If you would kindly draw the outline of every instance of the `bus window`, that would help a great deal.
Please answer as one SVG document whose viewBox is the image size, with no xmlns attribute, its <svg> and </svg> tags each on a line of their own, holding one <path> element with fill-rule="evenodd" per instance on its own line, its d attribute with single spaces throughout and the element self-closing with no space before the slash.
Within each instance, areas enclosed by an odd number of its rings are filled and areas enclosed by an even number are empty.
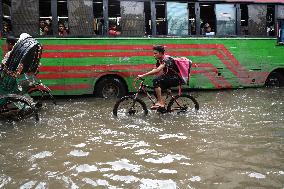
<svg viewBox="0 0 284 189">
<path fill-rule="evenodd" d="M 11 3 L 11 14 L 12 20 L 13 32 L 15 36 L 19 36 L 22 33 L 28 33 L 33 36 L 35 36 L 39 35 L 38 19 L 39 17 L 39 1 L 35 1 L 17 0 L 12 0 Z"/>
<path fill-rule="evenodd" d="M 248 13 L 249 17 L 248 18 L 248 33 L 249 35 L 260 36 L 266 36 L 267 31 L 266 24 L 267 6 L 265 5 L 255 4 L 252 4 L 248 5 Z"/>
<path fill-rule="evenodd" d="M 70 35 L 76 36 L 83 35 L 83 36 L 88 35 L 93 35 L 94 31 L 93 24 L 94 19 L 93 12 L 93 0 L 68 0 L 68 23 Z"/>
<path fill-rule="evenodd" d="M 152 31 L 151 18 L 151 7 L 150 2 L 144 2 L 144 6 L 145 18 L 145 35 L 150 36 L 148 35 L 152 35 Z"/>
<path fill-rule="evenodd" d="M 95 35 L 103 35 L 104 27 L 103 10 L 103 0 L 94 0 L 93 3 L 94 22 L 94 31 Z"/>
<path fill-rule="evenodd" d="M 120 13 L 120 1 L 118 0 L 109 0 L 108 5 L 108 14 L 109 28 L 108 35 L 111 36 L 117 36 L 121 34 L 120 25 L 121 14 Z"/>
<path fill-rule="evenodd" d="M 126 36 L 144 36 L 145 34 L 145 21 L 144 6 L 144 2 L 125 1 L 121 1 L 120 3 L 121 11 L 121 22 L 120 20 L 121 35 Z"/>
<path fill-rule="evenodd" d="M 277 16 L 276 14 L 277 19 L 284 19 L 284 5 L 277 5 L 277 11 L 276 9 L 277 14 Z"/>
<path fill-rule="evenodd" d="M 68 24 L 68 15 L 67 4 L 67 0 L 62 0 L 60 1 L 56 1 L 58 2 L 57 7 L 58 23 L 58 34 L 60 37 L 67 36 L 69 31 Z"/>
<path fill-rule="evenodd" d="M 241 35 L 248 35 L 248 8 L 247 4 L 242 4 L 240 5 L 241 15 L 241 24 L 240 28 L 241 32 Z"/>
<path fill-rule="evenodd" d="M 218 35 L 236 35 L 236 10 L 235 5 L 231 4 L 216 4 L 216 8 L 217 32 Z"/>
<path fill-rule="evenodd" d="M 188 11 L 187 3 L 171 2 L 167 2 L 166 6 L 167 8 L 167 34 L 170 35 L 182 36 L 183 35 L 188 35 Z"/>
<path fill-rule="evenodd" d="M 267 8 L 267 13 L 266 18 L 267 22 L 266 27 L 267 25 L 267 36 L 275 36 L 275 6 L 273 5 L 268 5 Z"/>
<path fill-rule="evenodd" d="M 156 15 L 156 33 L 157 31 L 156 35 L 167 35 L 166 18 L 166 14 L 165 10 L 166 2 L 157 2 L 155 3 Z"/>
<path fill-rule="evenodd" d="M 200 4 L 200 12 L 201 26 L 201 30 L 200 30 L 202 35 L 215 35 L 216 28 L 215 19 L 216 18 L 214 8 L 214 4 L 209 4 L 205 3 L 207 4 Z"/>
<path fill-rule="evenodd" d="M 47 1 L 39 1 L 39 35 L 44 36 L 49 36 L 53 34 L 52 27 L 52 23 L 51 6 L 51 1 L 49 0 L 45 0 Z"/>
<path fill-rule="evenodd" d="M 284 5 L 278 5 L 277 8 L 277 14 L 276 16 L 278 20 L 276 29 L 277 33 L 277 36 L 278 44 L 284 45 Z"/>
</svg>

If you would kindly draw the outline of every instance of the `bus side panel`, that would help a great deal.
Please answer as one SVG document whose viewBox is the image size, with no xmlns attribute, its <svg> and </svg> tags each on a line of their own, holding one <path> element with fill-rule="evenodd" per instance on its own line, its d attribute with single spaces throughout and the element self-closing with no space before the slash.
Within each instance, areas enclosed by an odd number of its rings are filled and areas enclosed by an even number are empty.
<svg viewBox="0 0 284 189">
<path fill-rule="evenodd" d="M 43 46 L 42 64 L 38 78 L 51 88 L 54 94 L 59 95 L 71 95 L 92 94 L 96 83 L 101 77 L 109 75 L 116 76 L 123 79 L 127 85 L 129 91 L 135 90 L 132 84 L 134 79 L 138 74 L 143 73 L 153 68 L 155 64 L 152 51 L 152 46 L 158 44 L 165 45 L 167 53 L 172 56 L 183 56 L 187 57 L 193 61 L 190 84 L 190 88 L 201 89 L 212 89 L 233 88 L 263 86 L 268 75 L 272 71 L 277 68 L 283 68 L 284 58 L 281 54 L 283 50 L 283 46 L 275 46 L 275 39 L 215 38 L 135 38 L 82 38 L 78 39 L 74 38 L 52 38 L 48 39 L 39 39 Z M 1 52 L 3 57 L 4 49 L 4 40 L 1 40 Z M 146 82 L 151 86 L 151 77 L 149 77 Z"/>
</svg>

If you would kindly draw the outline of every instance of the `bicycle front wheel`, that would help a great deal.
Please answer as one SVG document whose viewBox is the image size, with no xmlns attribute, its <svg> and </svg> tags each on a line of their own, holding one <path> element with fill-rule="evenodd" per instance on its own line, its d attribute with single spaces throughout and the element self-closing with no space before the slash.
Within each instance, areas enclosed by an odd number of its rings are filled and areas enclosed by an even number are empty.
<svg viewBox="0 0 284 189">
<path fill-rule="evenodd" d="M 118 117 L 135 116 L 145 116 L 149 113 L 148 112 L 146 105 L 142 100 L 137 98 L 135 99 L 134 100 L 134 96 L 127 96 L 123 97 L 117 101 L 113 109 L 113 115 Z"/>
<path fill-rule="evenodd" d="M 167 107 L 167 111 L 170 112 L 182 113 L 185 112 L 195 111 L 199 110 L 199 104 L 195 98 L 191 96 L 186 94 L 181 94 L 183 95 L 178 95 L 171 99 Z"/>
</svg>

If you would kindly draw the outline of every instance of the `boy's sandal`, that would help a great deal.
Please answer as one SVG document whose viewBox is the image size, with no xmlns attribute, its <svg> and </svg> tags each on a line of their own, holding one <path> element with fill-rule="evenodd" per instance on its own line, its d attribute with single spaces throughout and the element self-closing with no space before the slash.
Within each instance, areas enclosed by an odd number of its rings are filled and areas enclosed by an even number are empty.
<svg viewBox="0 0 284 189">
<path fill-rule="evenodd" d="M 155 110 L 159 108 L 165 108 L 165 106 L 158 105 L 154 105 L 150 107 L 152 108 L 150 109 Z"/>
<path fill-rule="evenodd" d="M 158 108 L 160 106 L 156 105 L 154 105 L 150 107 L 152 108 L 150 109 L 154 110 Z"/>
</svg>

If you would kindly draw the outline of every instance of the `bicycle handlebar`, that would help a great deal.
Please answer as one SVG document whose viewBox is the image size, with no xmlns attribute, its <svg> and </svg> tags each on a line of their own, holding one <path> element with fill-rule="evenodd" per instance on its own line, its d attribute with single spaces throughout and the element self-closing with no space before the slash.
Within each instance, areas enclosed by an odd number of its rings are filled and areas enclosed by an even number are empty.
<svg viewBox="0 0 284 189">
<path fill-rule="evenodd" d="M 139 79 L 141 81 L 140 84 L 140 86 L 142 82 L 143 83 L 145 79 L 140 77 L 138 77 L 133 80 L 133 85 L 135 89 L 138 89 L 137 85 L 138 87 L 137 82 Z"/>
</svg>

